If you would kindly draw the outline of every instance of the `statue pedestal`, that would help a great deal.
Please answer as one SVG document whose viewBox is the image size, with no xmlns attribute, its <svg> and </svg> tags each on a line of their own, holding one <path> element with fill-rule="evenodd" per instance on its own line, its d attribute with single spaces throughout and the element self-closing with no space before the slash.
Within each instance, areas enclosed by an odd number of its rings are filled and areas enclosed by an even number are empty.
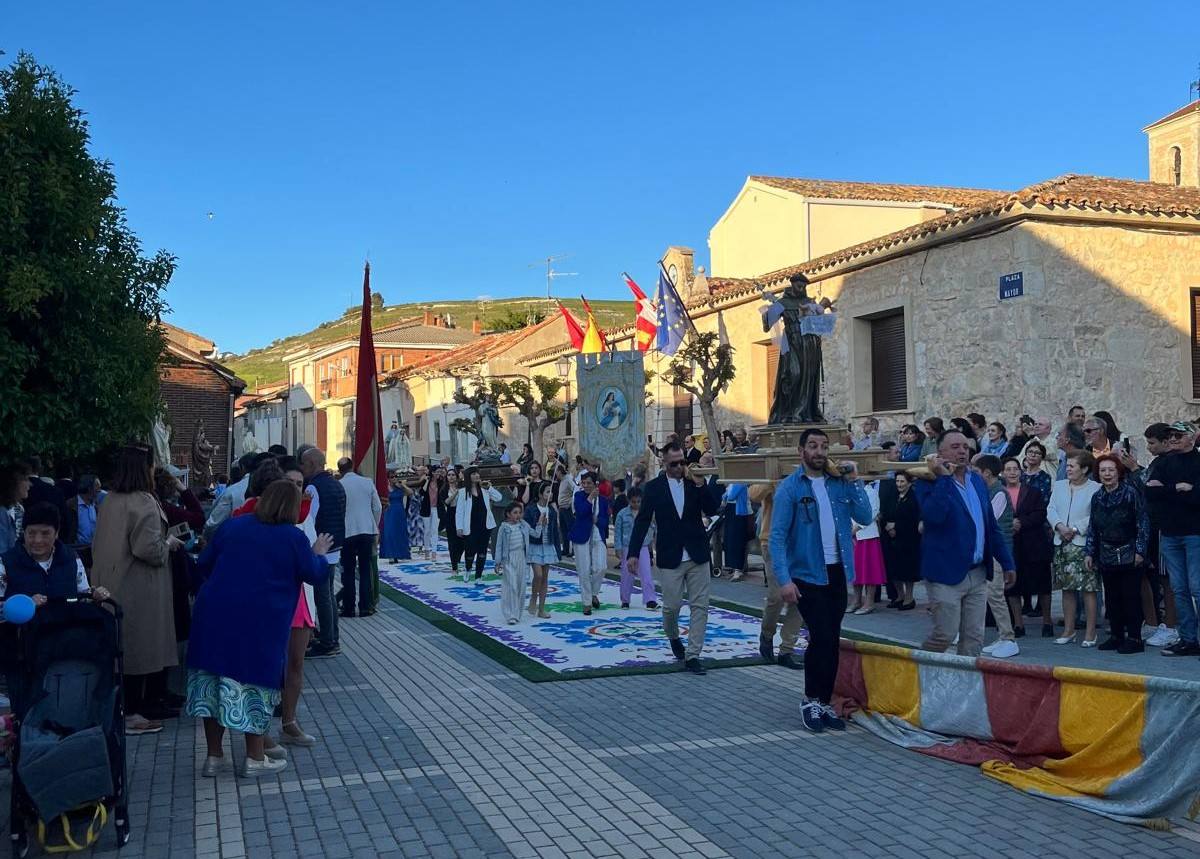
<svg viewBox="0 0 1200 859">
<path fill-rule="evenodd" d="M 839 424 L 797 423 L 793 424 L 772 424 L 752 426 L 751 430 L 757 437 L 760 449 L 797 449 L 800 435 L 807 429 L 820 429 L 828 436 L 831 446 L 840 444 L 849 447 L 852 442 L 851 434 L 846 426 Z"/>
</svg>

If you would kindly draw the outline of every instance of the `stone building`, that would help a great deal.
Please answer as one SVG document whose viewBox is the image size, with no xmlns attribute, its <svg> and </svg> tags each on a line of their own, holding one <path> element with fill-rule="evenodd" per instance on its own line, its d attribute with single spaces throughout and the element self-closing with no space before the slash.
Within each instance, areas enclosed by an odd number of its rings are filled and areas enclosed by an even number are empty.
<svg viewBox="0 0 1200 859">
<path fill-rule="evenodd" d="M 234 408 L 235 398 L 245 389 L 245 383 L 225 367 L 213 360 L 216 350 L 213 341 L 164 322 L 162 326 L 166 339 L 166 353 L 162 362 L 160 389 L 171 430 L 171 460 L 174 465 L 186 468 L 192 467 L 193 443 L 202 421 L 206 439 L 216 447 L 211 460 L 214 471 L 227 473 L 231 460 Z"/>
</svg>

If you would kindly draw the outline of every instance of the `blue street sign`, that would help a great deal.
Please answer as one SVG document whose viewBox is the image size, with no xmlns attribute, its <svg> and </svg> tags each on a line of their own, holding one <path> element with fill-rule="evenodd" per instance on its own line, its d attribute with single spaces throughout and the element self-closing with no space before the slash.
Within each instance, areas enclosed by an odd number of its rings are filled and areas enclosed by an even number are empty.
<svg viewBox="0 0 1200 859">
<path fill-rule="evenodd" d="M 1023 272 L 1017 272 L 1004 275 L 999 278 L 999 287 L 998 291 L 999 299 L 1003 300 L 1023 295 Z"/>
</svg>

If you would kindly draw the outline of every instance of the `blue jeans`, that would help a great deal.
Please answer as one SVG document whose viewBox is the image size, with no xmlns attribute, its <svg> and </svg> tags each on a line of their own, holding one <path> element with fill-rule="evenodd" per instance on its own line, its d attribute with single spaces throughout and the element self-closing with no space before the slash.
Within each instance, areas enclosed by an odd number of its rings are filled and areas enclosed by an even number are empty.
<svg viewBox="0 0 1200 859">
<path fill-rule="evenodd" d="M 1197 614 L 1193 600 L 1200 597 L 1200 535 L 1170 536 L 1163 534 L 1160 539 L 1160 548 L 1175 599 L 1179 633 L 1182 640 L 1193 644 L 1197 643 Z"/>
<path fill-rule="evenodd" d="M 314 587 L 314 599 L 317 615 L 318 632 L 316 638 L 318 644 L 329 647 L 335 646 L 339 643 L 338 626 L 338 613 L 335 606 L 334 593 L 335 582 L 341 577 L 341 561 L 329 564 L 329 576 L 325 583 Z"/>
</svg>

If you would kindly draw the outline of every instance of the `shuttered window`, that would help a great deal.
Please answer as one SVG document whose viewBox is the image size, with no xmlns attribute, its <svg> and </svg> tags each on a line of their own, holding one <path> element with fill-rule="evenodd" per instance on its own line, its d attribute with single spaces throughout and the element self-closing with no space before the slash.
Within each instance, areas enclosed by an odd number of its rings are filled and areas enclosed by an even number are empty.
<svg viewBox="0 0 1200 859">
<path fill-rule="evenodd" d="M 775 400 L 775 395 L 779 361 L 779 349 L 777 345 L 771 343 L 767 350 L 767 399 L 768 409 Z"/>
<path fill-rule="evenodd" d="M 907 377 L 904 318 L 903 311 L 898 312 L 870 320 L 871 330 L 871 362 L 872 408 L 873 412 L 907 410 Z"/>
<path fill-rule="evenodd" d="M 1200 289 L 1192 289 L 1191 294 L 1191 354 L 1193 398 L 1200 398 Z"/>
<path fill-rule="evenodd" d="M 692 418 L 693 408 L 693 399 L 691 394 L 684 389 L 676 387 L 673 392 L 674 429 L 680 439 L 693 433 L 693 422 Z"/>
</svg>

